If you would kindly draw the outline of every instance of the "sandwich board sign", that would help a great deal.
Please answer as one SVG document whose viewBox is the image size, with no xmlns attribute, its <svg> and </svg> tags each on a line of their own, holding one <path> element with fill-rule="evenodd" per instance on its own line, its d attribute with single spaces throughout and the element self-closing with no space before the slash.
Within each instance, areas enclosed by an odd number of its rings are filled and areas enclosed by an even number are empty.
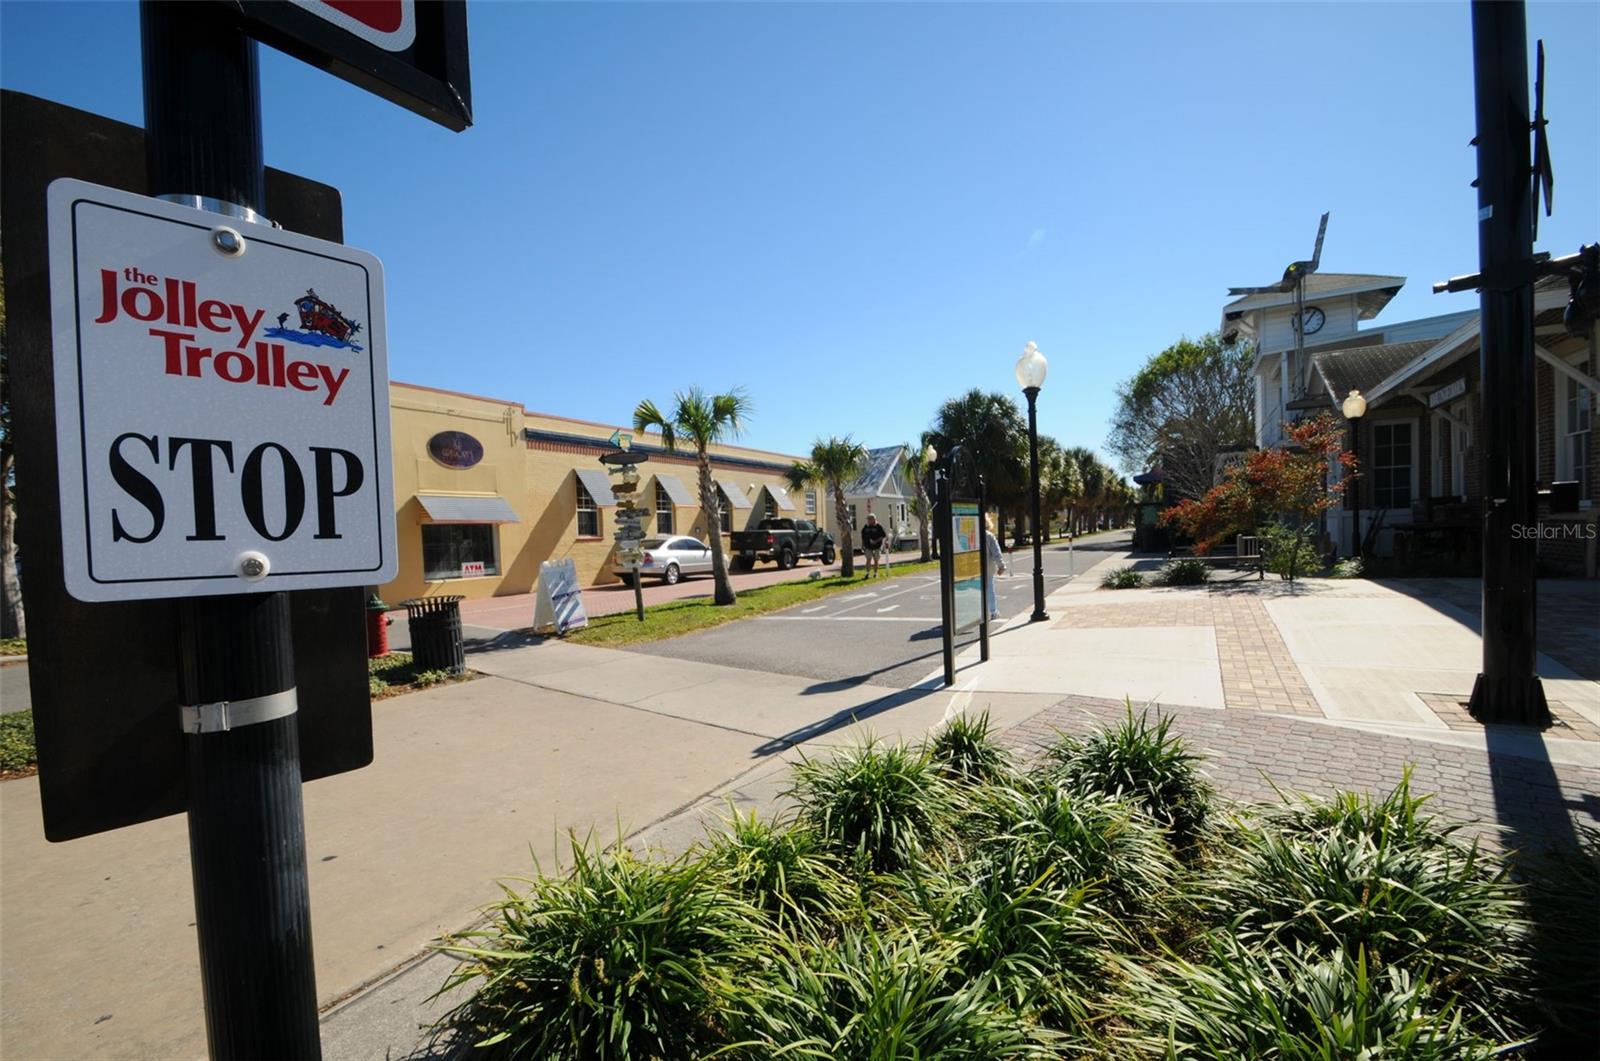
<svg viewBox="0 0 1600 1061">
<path fill-rule="evenodd" d="M 52 181 L 47 200 L 63 570 L 68 593 L 91 602 L 372 585 L 393 580 L 396 570 L 382 266 L 373 255 L 338 244 L 72 179 Z"/>
<path fill-rule="evenodd" d="M 537 632 L 553 631 L 556 635 L 563 635 L 570 630 L 587 626 L 588 618 L 583 602 L 574 561 L 570 558 L 541 562 L 532 628 Z"/>
</svg>

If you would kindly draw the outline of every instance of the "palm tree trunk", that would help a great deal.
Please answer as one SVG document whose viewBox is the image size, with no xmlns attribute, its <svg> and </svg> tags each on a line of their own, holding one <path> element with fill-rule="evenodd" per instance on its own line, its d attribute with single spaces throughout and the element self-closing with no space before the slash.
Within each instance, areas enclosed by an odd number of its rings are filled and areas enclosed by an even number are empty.
<svg viewBox="0 0 1600 1061">
<path fill-rule="evenodd" d="M 712 566 L 714 581 L 714 604 L 719 606 L 735 604 L 736 596 L 731 584 L 723 548 L 720 513 L 707 452 L 702 449 L 697 452 L 698 468 L 698 484 L 702 508 L 705 514 L 708 533 L 708 543 L 712 552 Z"/>
<path fill-rule="evenodd" d="M 916 492 L 917 512 L 919 522 L 918 537 L 922 562 L 926 563 L 931 559 L 929 526 L 931 513 L 929 501 L 925 483 L 919 476 L 913 486 Z"/>
<path fill-rule="evenodd" d="M 834 495 L 837 521 L 840 529 L 840 544 L 841 576 L 848 578 L 854 575 L 853 542 L 852 528 L 849 523 L 847 506 L 841 482 L 835 481 L 830 484 Z"/>
</svg>

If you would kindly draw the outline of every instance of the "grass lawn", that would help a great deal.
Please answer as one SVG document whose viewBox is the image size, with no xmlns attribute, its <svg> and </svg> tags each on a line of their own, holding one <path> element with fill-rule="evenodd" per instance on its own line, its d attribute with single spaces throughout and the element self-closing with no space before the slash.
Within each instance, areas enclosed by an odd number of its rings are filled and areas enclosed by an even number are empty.
<svg viewBox="0 0 1600 1061">
<path fill-rule="evenodd" d="M 620 646 L 670 638 L 827 597 L 836 593 L 860 588 L 866 581 L 859 566 L 854 577 L 831 576 L 815 580 L 806 579 L 738 591 L 737 603 L 723 607 L 715 606 L 710 597 L 678 600 L 646 607 L 646 619 L 641 623 L 633 611 L 591 618 L 588 626 L 568 633 L 563 640 L 585 645 Z M 937 571 L 937 560 L 926 564 L 915 562 L 896 563 L 886 575 L 894 577 Z"/>
</svg>

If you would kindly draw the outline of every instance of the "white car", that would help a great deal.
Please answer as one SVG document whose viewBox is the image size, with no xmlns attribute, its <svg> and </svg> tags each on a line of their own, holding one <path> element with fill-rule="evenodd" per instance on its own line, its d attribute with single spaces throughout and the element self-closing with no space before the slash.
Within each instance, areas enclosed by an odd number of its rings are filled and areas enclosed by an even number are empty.
<svg viewBox="0 0 1600 1061">
<path fill-rule="evenodd" d="M 658 577 L 669 585 L 675 584 L 688 575 L 712 572 L 712 555 L 708 546 L 694 537 L 658 537 L 646 539 L 640 544 L 644 554 L 640 567 L 640 575 Z M 625 585 L 632 585 L 633 573 L 628 565 L 613 563 L 612 569 Z"/>
</svg>

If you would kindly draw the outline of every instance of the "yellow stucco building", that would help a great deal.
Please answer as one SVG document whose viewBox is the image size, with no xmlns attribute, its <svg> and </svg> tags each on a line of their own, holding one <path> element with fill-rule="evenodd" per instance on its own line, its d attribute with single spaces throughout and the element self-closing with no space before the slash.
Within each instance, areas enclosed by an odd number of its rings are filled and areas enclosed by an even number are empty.
<svg viewBox="0 0 1600 1061">
<path fill-rule="evenodd" d="M 615 479 L 597 458 L 614 448 L 609 440 L 617 430 L 634 435 L 631 449 L 647 453 L 635 501 L 646 510 L 646 535 L 687 534 L 708 541 L 697 494 L 694 452 L 667 454 L 657 434 L 634 434 L 630 427 L 589 422 L 529 411 L 519 403 L 393 382 L 390 393 L 399 575 L 378 590 L 385 601 L 449 593 L 474 599 L 533 591 L 542 561 L 572 558 L 583 586 L 616 581 L 610 570 L 616 500 L 609 486 Z M 783 477 L 796 456 L 721 444 L 712 449 L 712 468 L 720 498 L 724 549 L 727 531 L 746 528 L 768 515 L 828 521 L 816 490 L 790 496 Z"/>
</svg>

